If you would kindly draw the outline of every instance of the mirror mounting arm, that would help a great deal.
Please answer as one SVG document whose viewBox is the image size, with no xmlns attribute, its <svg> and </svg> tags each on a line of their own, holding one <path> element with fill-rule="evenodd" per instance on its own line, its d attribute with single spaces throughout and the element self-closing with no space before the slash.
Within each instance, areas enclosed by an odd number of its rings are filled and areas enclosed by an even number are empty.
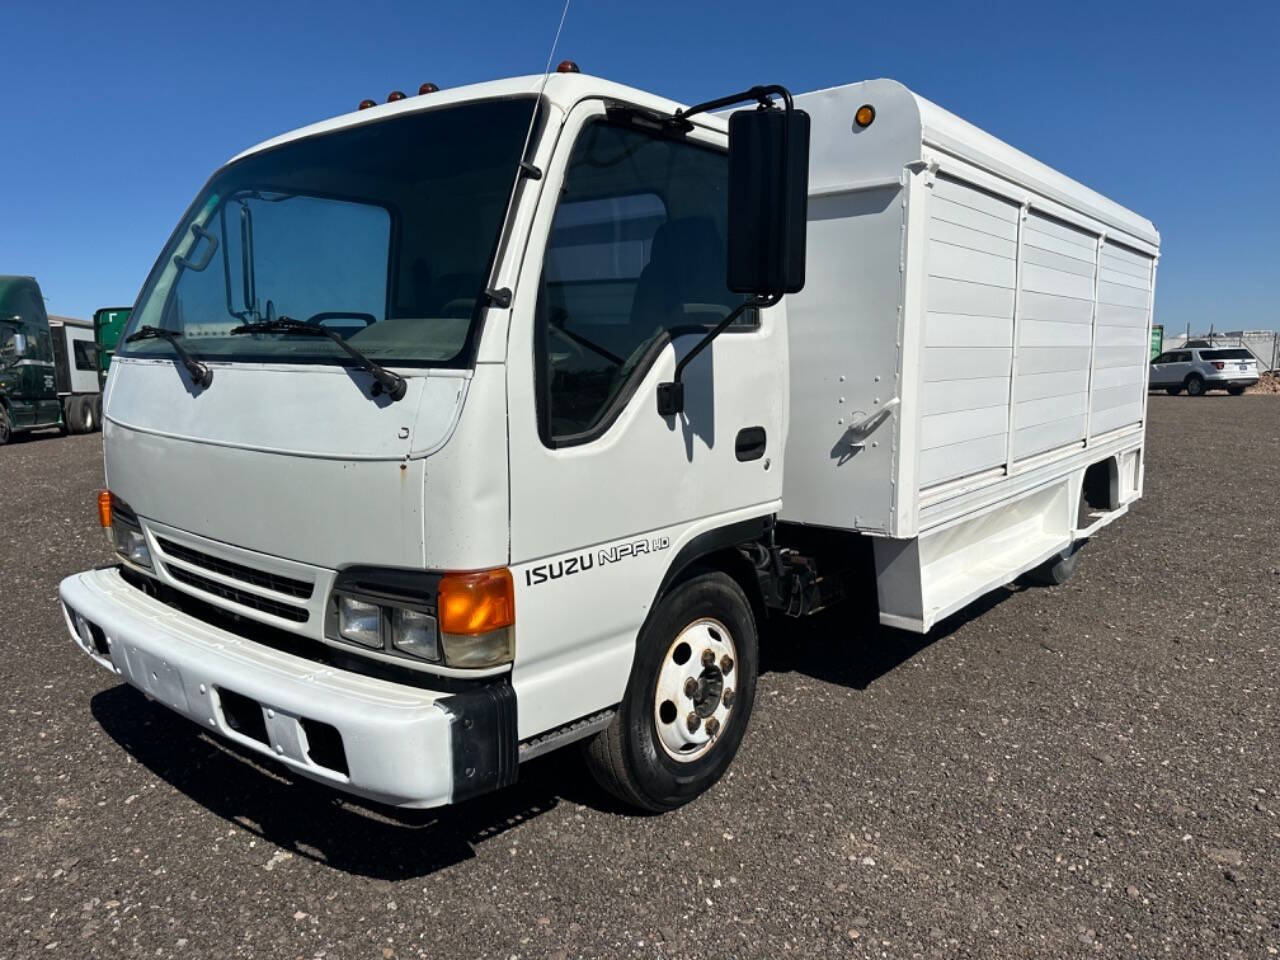
<svg viewBox="0 0 1280 960">
<path fill-rule="evenodd" d="M 770 307 L 781 301 L 782 294 L 778 293 L 765 296 L 746 299 L 722 319 L 715 327 L 708 331 L 690 351 L 677 364 L 673 381 L 660 383 L 657 390 L 657 401 L 658 411 L 661 416 L 673 416 L 684 411 L 684 394 L 683 373 L 686 367 L 716 338 L 748 309 Z"/>
<path fill-rule="evenodd" d="M 686 130 L 693 128 L 688 119 L 692 115 L 716 110 L 749 100 L 756 100 L 762 110 L 776 107 L 771 97 L 778 96 L 784 101 L 785 109 L 789 114 L 794 109 L 791 94 L 785 87 L 775 84 L 754 86 L 748 90 L 697 104 L 686 109 L 678 109 L 672 117 L 672 123 Z"/>
<path fill-rule="evenodd" d="M 756 295 L 748 297 L 702 337 L 699 341 L 677 364 L 673 380 L 658 384 L 657 405 L 659 414 L 665 417 L 680 414 L 685 408 L 683 374 L 688 365 L 717 337 L 748 309 L 769 307 L 779 303 L 788 290 L 798 290 L 803 284 L 802 274 L 798 285 L 793 285 L 785 278 L 746 288 Z M 753 86 L 747 90 L 694 105 L 686 109 L 677 110 L 667 122 L 667 126 L 686 134 L 694 127 L 688 118 L 696 114 L 717 110 L 747 101 L 755 101 L 760 111 L 776 111 L 775 97 L 782 100 L 784 107 L 781 147 L 781 179 L 785 187 L 788 180 L 788 164 L 791 151 L 788 146 L 789 131 L 796 113 L 790 92 L 780 84 Z M 730 267 L 729 289 L 744 290 L 739 286 L 734 286 L 732 267 Z M 801 113 L 806 122 L 804 146 L 807 155 L 807 116 Z M 784 212 L 783 221 L 788 220 Z"/>
</svg>

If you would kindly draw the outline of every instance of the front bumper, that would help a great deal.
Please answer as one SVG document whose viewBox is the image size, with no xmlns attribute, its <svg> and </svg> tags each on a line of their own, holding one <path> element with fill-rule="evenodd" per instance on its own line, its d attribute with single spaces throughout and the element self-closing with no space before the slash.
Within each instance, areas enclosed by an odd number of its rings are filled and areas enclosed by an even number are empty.
<svg viewBox="0 0 1280 960">
<path fill-rule="evenodd" d="M 58 589 L 67 625 L 78 646 L 96 662 L 171 709 L 253 751 L 276 760 L 303 775 L 378 802 L 416 808 L 440 806 L 515 781 L 518 763 L 514 690 L 507 683 L 491 684 L 458 694 L 427 690 L 344 670 L 267 647 L 168 606 L 127 582 L 116 568 L 104 568 L 67 577 Z M 78 631 L 76 614 L 92 625 L 88 639 Z M 245 722 L 245 711 L 261 710 L 261 724 L 256 716 Z M 341 738 L 335 754 L 332 730 Z"/>
</svg>

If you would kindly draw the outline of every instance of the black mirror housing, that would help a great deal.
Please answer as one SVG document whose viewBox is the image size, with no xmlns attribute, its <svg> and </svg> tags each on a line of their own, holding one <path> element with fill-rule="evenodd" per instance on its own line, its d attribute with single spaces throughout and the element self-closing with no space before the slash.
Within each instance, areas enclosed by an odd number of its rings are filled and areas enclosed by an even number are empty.
<svg viewBox="0 0 1280 960">
<path fill-rule="evenodd" d="M 729 119 L 729 166 L 728 189 L 727 285 L 732 291 L 761 297 L 801 291 L 805 280 L 810 117 L 802 110 L 772 108 L 737 111 Z"/>
</svg>

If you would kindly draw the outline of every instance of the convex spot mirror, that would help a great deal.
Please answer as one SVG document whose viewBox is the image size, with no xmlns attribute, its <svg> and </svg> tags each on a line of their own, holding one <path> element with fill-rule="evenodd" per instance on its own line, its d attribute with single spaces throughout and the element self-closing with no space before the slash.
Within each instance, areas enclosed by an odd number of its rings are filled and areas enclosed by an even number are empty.
<svg viewBox="0 0 1280 960">
<path fill-rule="evenodd" d="M 736 111 L 729 118 L 729 141 L 727 285 L 731 291 L 762 297 L 798 292 L 804 287 L 805 269 L 810 120 L 806 111 L 772 108 Z"/>
</svg>

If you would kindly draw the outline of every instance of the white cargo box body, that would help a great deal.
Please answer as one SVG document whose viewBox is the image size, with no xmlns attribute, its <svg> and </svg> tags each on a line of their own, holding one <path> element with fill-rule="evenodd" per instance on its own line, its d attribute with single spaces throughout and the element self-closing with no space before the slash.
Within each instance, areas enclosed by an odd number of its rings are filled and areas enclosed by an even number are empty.
<svg viewBox="0 0 1280 960">
<path fill-rule="evenodd" d="M 805 290 L 788 298 L 791 389 L 782 520 L 876 535 L 882 621 L 919 631 L 1112 520 L 1140 495 L 1149 341 L 1159 236 L 1152 224 L 891 81 L 874 80 L 798 96 L 795 104 L 812 115 L 807 276 Z M 1079 509 L 1085 469 L 1109 471 L 1109 503 Z M 870 127 L 858 128 L 853 115 L 865 103 L 876 110 Z"/>
</svg>

